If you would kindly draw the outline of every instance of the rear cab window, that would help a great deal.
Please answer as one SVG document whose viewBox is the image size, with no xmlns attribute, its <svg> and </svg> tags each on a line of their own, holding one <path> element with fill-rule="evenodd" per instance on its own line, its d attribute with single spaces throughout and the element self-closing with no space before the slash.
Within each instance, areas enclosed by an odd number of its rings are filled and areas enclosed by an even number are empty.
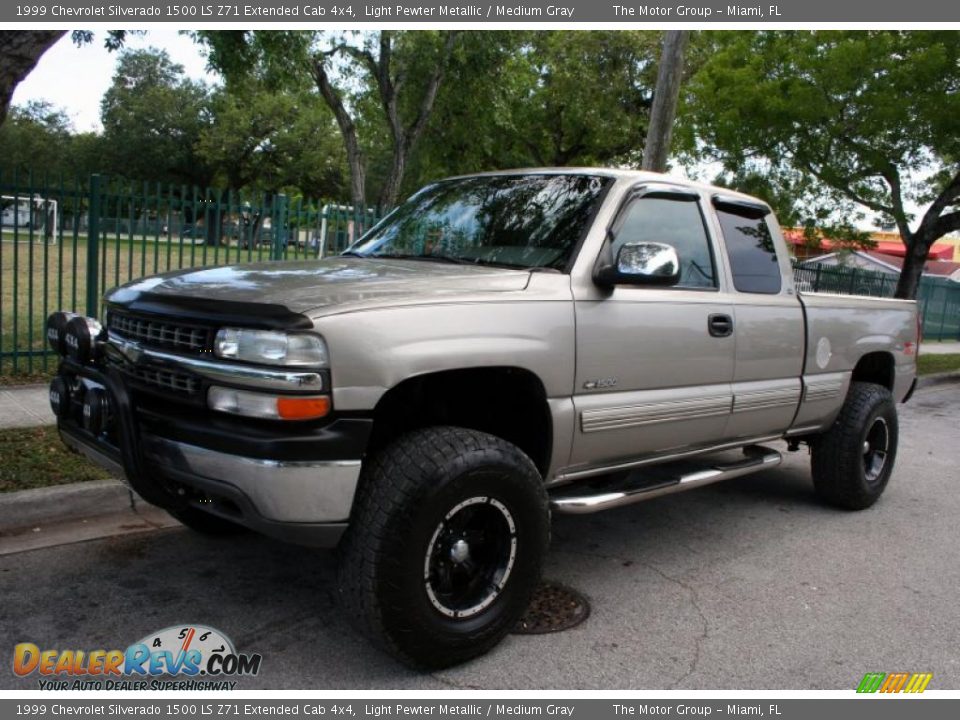
<svg viewBox="0 0 960 720">
<path fill-rule="evenodd" d="M 771 211 L 766 205 L 723 196 L 715 196 L 713 203 L 719 222 L 730 263 L 734 288 L 739 292 L 761 294 L 779 294 L 782 288 L 783 280 L 773 238 L 767 219 Z"/>
</svg>

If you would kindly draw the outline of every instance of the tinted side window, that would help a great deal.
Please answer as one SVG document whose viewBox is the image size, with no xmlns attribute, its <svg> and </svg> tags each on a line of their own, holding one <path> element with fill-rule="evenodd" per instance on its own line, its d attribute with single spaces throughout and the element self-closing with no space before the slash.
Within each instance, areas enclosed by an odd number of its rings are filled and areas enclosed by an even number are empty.
<svg viewBox="0 0 960 720">
<path fill-rule="evenodd" d="M 773 241 L 765 217 L 747 217 L 717 207 L 717 212 L 730 261 L 734 286 L 740 292 L 771 294 L 778 294 L 781 289 L 782 279 Z"/>
<path fill-rule="evenodd" d="M 676 250 L 680 260 L 681 273 L 678 286 L 698 288 L 715 288 L 717 284 L 712 255 L 703 220 L 697 202 L 683 199 L 673 199 L 658 197 L 641 197 L 631 202 L 624 212 L 612 244 L 612 256 L 614 259 L 624 243 L 657 242 L 671 244 Z"/>
</svg>

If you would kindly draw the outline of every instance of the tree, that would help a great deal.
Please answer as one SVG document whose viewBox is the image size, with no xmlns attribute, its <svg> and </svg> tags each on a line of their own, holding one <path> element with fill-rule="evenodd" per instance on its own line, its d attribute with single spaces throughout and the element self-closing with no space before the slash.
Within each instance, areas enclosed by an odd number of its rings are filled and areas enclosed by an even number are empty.
<svg viewBox="0 0 960 720">
<path fill-rule="evenodd" d="M 66 33 L 61 30 L 10 30 L 0 32 L 0 125 L 6 118 L 12 97 L 17 86 L 34 68 L 42 55 Z"/>
<path fill-rule="evenodd" d="M 368 35 L 359 47 L 343 40 L 314 58 L 314 76 L 321 94 L 333 112 L 344 139 L 352 178 L 360 178 L 352 182 L 354 205 L 362 207 L 364 198 L 362 155 L 358 154 L 359 140 L 356 134 L 356 122 L 347 109 L 342 88 L 337 88 L 331 80 L 328 63 L 337 54 L 347 57 L 365 70 L 374 83 L 392 142 L 392 156 L 389 170 L 381 186 L 377 207 L 380 212 L 396 204 L 408 160 L 426 128 L 451 53 L 458 36 L 459 31 L 445 31 L 435 40 L 432 33 L 400 34 L 387 30 L 380 30 L 375 55 L 373 39 Z M 402 96 L 403 90 L 411 80 L 413 66 L 429 58 L 414 100 Z M 403 112 L 405 104 L 414 106 L 406 119 Z"/>
<path fill-rule="evenodd" d="M 20 30 L 0 31 L 0 125 L 5 121 L 15 89 L 35 67 L 42 55 L 67 33 L 61 30 L 48 31 Z M 142 34 L 146 31 L 131 31 L 113 30 L 105 33 L 104 46 L 112 51 L 122 47 L 128 33 Z M 94 36 L 91 31 L 73 31 L 72 40 L 79 46 L 92 42 Z"/>
<path fill-rule="evenodd" d="M 650 120 L 644 150 L 642 164 L 642 169 L 658 172 L 665 172 L 671 145 L 672 132 L 684 69 L 684 56 L 689 37 L 689 31 L 665 31 L 664 38 Z"/>
<path fill-rule="evenodd" d="M 68 171 L 72 128 L 69 118 L 64 110 L 53 107 L 50 103 L 35 101 L 21 107 L 13 107 L 9 112 L 7 122 L 0 126 L 0 163 L 4 172 L 17 175 L 19 183 L 25 186 L 32 174 L 34 182 L 40 183 L 42 178 L 56 178 Z"/>
<path fill-rule="evenodd" d="M 342 145 L 337 138 L 337 129 L 330 112 L 316 96 L 275 91 L 259 83 L 251 82 L 239 87 L 216 90 L 210 104 L 214 120 L 201 130 L 196 152 L 216 173 L 215 181 L 235 189 L 275 190 L 283 188 L 306 192 L 315 197 L 341 198 L 346 190 L 345 170 Z"/>
<path fill-rule="evenodd" d="M 447 174 L 537 165 L 567 166 L 580 165 L 639 164 L 652 100 L 660 33 L 648 31 L 589 31 L 567 32 L 544 31 L 466 32 L 450 64 L 451 81 L 437 101 L 435 112 L 415 163 L 421 180 Z"/>
<path fill-rule="evenodd" d="M 327 35 L 307 32 L 233 32 L 199 31 L 194 37 L 210 46 L 210 63 L 234 84 L 255 76 L 280 79 L 290 87 L 302 88 L 305 76 L 312 81 L 317 91 L 332 111 L 342 137 L 351 179 L 351 197 L 355 207 L 366 207 L 368 161 L 361 129 L 371 118 L 360 117 L 359 108 L 374 99 L 381 115 L 380 124 L 388 133 L 391 160 L 381 186 L 377 205 L 382 210 L 395 204 L 407 164 L 429 121 L 458 33 L 427 31 L 410 32 L 385 30 L 374 33 L 343 33 Z"/>
<path fill-rule="evenodd" d="M 686 150 L 699 158 L 719 160 L 728 173 L 762 172 L 776 184 L 792 183 L 814 215 L 840 200 L 874 211 L 879 222 L 893 221 L 907 250 L 895 296 L 914 298 L 930 247 L 938 238 L 960 228 L 960 36 L 954 31 L 846 31 L 780 32 L 713 34 L 714 52 L 687 86 L 685 101 Z M 918 223 L 907 207 L 911 202 L 925 207 Z"/>
<path fill-rule="evenodd" d="M 183 67 L 172 62 L 165 51 L 150 48 L 145 50 L 125 51 L 120 56 L 112 83 L 102 99 L 101 116 L 104 129 L 104 170 L 133 178 L 206 186 L 212 184 L 214 169 L 197 154 L 196 149 L 202 132 L 212 121 L 209 90 L 206 86 L 185 77 Z"/>
</svg>

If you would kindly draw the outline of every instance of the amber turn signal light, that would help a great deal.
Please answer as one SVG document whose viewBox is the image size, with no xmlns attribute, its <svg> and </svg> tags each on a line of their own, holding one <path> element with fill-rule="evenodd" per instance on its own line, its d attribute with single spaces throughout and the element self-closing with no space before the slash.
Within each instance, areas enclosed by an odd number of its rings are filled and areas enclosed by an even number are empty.
<svg viewBox="0 0 960 720">
<path fill-rule="evenodd" d="M 302 420 L 322 418 L 330 412 L 330 398 L 326 396 L 316 396 L 312 397 L 277 397 L 277 413 L 280 418 L 286 420 Z"/>
</svg>

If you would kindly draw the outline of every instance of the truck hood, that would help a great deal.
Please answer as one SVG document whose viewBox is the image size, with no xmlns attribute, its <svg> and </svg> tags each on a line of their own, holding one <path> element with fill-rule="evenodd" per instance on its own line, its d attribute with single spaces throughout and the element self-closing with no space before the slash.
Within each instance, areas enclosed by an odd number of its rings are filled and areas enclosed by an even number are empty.
<svg viewBox="0 0 960 720">
<path fill-rule="evenodd" d="M 293 262 L 266 262 L 176 271 L 138 280 L 116 288 L 106 298 L 111 303 L 126 304 L 140 300 L 188 300 L 282 306 L 294 313 L 307 313 L 312 310 L 345 310 L 360 305 L 394 304 L 404 298 L 432 300 L 471 294 L 523 290 L 529 282 L 530 271 L 428 261 L 339 257 L 330 259 Z"/>
</svg>

